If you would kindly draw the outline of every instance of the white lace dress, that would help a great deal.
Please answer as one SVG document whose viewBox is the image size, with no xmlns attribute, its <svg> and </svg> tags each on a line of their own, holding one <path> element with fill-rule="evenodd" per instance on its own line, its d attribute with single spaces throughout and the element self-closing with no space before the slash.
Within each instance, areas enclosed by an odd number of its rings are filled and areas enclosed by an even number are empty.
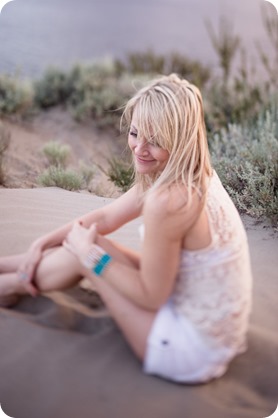
<svg viewBox="0 0 278 418">
<path fill-rule="evenodd" d="M 246 349 L 246 334 L 251 306 L 252 279 L 247 238 L 246 233 L 239 215 L 234 205 L 215 172 L 214 172 L 209 185 L 206 207 L 212 240 L 209 246 L 204 249 L 195 251 L 184 250 L 181 254 L 179 273 L 172 297 L 177 310 L 191 320 L 202 334 L 210 346 L 217 347 L 223 346 L 229 349 L 232 356 Z"/>
<path fill-rule="evenodd" d="M 182 250 L 178 275 L 174 289 L 168 303 L 160 311 L 150 334 L 144 368 L 147 373 L 157 374 L 172 380 L 188 382 L 208 381 L 212 378 L 221 376 L 227 369 L 229 363 L 236 355 L 245 351 L 247 347 L 246 338 L 251 307 L 252 278 L 246 233 L 237 210 L 218 177 L 215 171 L 209 183 L 206 207 L 212 240 L 209 246 L 201 250 L 192 251 Z"/>
</svg>

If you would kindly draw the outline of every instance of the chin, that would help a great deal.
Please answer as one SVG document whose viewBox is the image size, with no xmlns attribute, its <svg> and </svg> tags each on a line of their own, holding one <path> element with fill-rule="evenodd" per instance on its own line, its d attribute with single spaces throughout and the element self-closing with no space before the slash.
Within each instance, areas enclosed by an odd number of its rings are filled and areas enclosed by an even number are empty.
<svg viewBox="0 0 278 418">
<path fill-rule="evenodd" d="M 136 166 L 136 172 L 143 175 L 145 174 L 146 175 L 150 175 L 155 173 L 156 171 L 156 170 L 145 167 L 140 166 Z"/>
</svg>

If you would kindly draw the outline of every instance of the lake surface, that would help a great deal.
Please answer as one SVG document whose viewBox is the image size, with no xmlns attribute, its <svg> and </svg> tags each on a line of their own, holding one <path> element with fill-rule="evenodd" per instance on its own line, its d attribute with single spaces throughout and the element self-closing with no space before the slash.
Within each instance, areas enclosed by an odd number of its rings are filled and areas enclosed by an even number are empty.
<svg viewBox="0 0 278 418">
<path fill-rule="evenodd" d="M 220 15 L 225 15 L 232 22 L 234 30 L 240 37 L 250 56 L 257 60 L 257 55 L 254 43 L 259 39 L 265 50 L 269 48 L 268 42 L 262 22 L 261 7 L 277 15 L 273 6 L 263 0 L 93 0 L 16 0 L 7 4 L 0 15 L 0 72 L 13 73 L 20 68 L 21 75 L 34 78 L 39 77 L 46 68 L 51 65 L 66 69 L 78 61 L 86 62 L 105 57 L 124 57 L 127 52 L 142 51 L 149 49 L 159 53 L 177 51 L 211 66 L 216 66 L 217 57 L 211 44 L 204 21 L 209 19 L 217 32 Z"/>
</svg>

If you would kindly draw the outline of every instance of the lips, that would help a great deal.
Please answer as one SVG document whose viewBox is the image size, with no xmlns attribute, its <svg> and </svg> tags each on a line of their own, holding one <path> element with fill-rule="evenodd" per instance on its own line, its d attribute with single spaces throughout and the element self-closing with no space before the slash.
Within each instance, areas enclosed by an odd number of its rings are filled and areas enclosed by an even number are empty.
<svg viewBox="0 0 278 418">
<path fill-rule="evenodd" d="M 136 156 L 136 160 L 140 163 L 145 164 L 150 163 L 155 161 L 154 159 L 150 160 L 141 159 L 140 157 Z"/>
</svg>

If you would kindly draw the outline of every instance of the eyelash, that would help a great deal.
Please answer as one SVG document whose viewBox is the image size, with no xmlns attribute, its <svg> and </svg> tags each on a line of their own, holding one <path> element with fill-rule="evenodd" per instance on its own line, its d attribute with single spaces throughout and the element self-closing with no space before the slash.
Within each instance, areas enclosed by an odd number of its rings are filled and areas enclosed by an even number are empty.
<svg viewBox="0 0 278 418">
<path fill-rule="evenodd" d="M 158 141 L 149 141 L 149 144 L 155 147 L 158 147 L 159 149 L 160 145 L 156 142 Z"/>
<path fill-rule="evenodd" d="M 147 142 L 152 146 L 160 148 L 161 146 L 155 141 L 150 140 L 150 141 Z M 138 134 L 136 133 L 138 132 L 131 131 L 129 133 L 130 135 L 135 137 L 136 139 Z"/>
</svg>

